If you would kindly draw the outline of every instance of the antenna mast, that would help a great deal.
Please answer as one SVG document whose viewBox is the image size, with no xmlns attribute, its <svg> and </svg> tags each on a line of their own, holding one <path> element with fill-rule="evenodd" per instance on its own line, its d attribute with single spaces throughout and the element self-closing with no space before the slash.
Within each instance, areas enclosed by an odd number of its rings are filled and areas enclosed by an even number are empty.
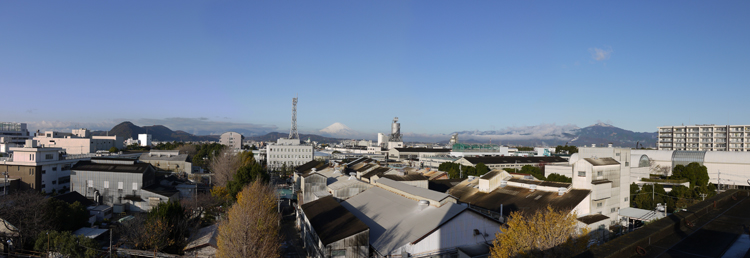
<svg viewBox="0 0 750 258">
<path fill-rule="evenodd" d="M 296 120 L 297 112 L 296 106 L 298 101 L 297 97 L 293 98 L 292 118 L 292 122 L 289 137 L 287 138 L 292 139 L 299 139 L 299 137 L 297 129 L 297 124 Z"/>
</svg>

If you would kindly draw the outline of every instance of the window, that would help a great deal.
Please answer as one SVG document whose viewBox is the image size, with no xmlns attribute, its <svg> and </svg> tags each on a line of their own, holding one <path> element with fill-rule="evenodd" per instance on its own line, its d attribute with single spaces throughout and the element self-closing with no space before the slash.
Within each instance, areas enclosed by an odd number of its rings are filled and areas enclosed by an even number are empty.
<svg viewBox="0 0 750 258">
<path fill-rule="evenodd" d="M 614 155 L 619 156 L 620 156 L 620 153 L 617 153 Z"/>
<path fill-rule="evenodd" d="M 93 187 L 93 180 L 87 180 L 87 186 L 89 187 Z"/>
<path fill-rule="evenodd" d="M 626 203 L 628 201 L 628 197 L 625 197 L 624 200 Z"/>
<path fill-rule="evenodd" d="M 599 177 L 603 176 L 603 172 L 601 171 L 597 171 L 597 176 Z"/>
<path fill-rule="evenodd" d="M 598 202 L 597 205 L 597 207 L 602 207 L 603 205 L 603 203 L 602 202 Z"/>
<path fill-rule="evenodd" d="M 132 185 L 132 190 L 138 190 L 138 184 L 137 182 L 133 182 Z"/>
<path fill-rule="evenodd" d="M 57 181 L 55 180 L 53 180 L 52 183 L 54 185 L 56 185 Z"/>
<path fill-rule="evenodd" d="M 586 176 L 585 173 L 586 175 L 585 171 L 579 171 L 578 174 L 579 177 L 585 177 Z"/>
<path fill-rule="evenodd" d="M 103 182 L 104 188 L 107 188 L 108 190 L 109 186 L 109 182 L 107 181 L 105 181 Z"/>
<path fill-rule="evenodd" d="M 123 182 L 118 182 L 118 188 L 119 190 L 123 190 L 124 186 L 123 188 Z"/>
<path fill-rule="evenodd" d="M 629 166 L 629 162 L 627 160 L 625 163 L 625 166 Z"/>
<path fill-rule="evenodd" d="M 332 250 L 331 255 L 331 257 L 335 258 L 338 257 L 346 257 L 346 250 L 344 249 L 340 250 Z"/>
<path fill-rule="evenodd" d="M 616 208 L 611 208 L 611 213 L 614 213 L 616 210 Z"/>
<path fill-rule="evenodd" d="M 57 171 L 57 166 L 53 166 L 52 169 L 52 171 Z"/>
<path fill-rule="evenodd" d="M 48 160 L 53 159 L 53 154 L 47 154 L 44 156 L 46 157 L 44 158 Z"/>
</svg>

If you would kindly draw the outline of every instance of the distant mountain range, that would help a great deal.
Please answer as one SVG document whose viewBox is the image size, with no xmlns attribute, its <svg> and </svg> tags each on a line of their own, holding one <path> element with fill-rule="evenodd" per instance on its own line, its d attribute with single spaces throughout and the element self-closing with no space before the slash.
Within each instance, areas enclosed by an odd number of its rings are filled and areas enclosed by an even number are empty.
<svg viewBox="0 0 750 258">
<path fill-rule="evenodd" d="M 130 138 L 137 139 L 139 134 L 152 134 L 152 141 L 218 141 L 221 135 L 194 135 L 180 130 L 174 131 L 164 126 L 160 125 L 146 126 L 140 127 L 128 121 L 126 121 L 114 126 L 110 131 L 94 131 L 91 135 L 116 135 L 126 139 Z M 288 137 L 288 133 L 272 132 L 265 135 L 257 136 L 245 137 L 246 140 L 265 141 L 275 141 L 279 138 L 284 138 Z M 340 139 L 310 134 L 300 134 L 300 139 L 304 141 L 308 139 L 322 143 L 329 143 L 338 142 Z"/>
<path fill-rule="evenodd" d="M 601 146 L 611 143 L 616 146 L 625 147 L 636 147 L 636 142 L 645 147 L 656 147 L 657 132 L 634 132 L 603 123 L 599 123 L 585 128 L 580 128 L 574 125 L 566 125 L 558 126 L 553 124 L 519 127 L 510 127 L 502 130 L 484 131 L 462 131 L 456 132 L 459 136 L 459 143 L 489 143 L 513 146 L 553 146 L 566 144 L 579 146 L 594 144 Z M 137 139 L 137 135 L 145 133 L 151 134 L 154 141 L 219 141 L 220 135 L 194 135 L 180 130 L 174 131 L 162 125 L 145 126 L 141 127 L 125 120 L 108 131 L 94 131 L 91 135 L 117 135 L 125 139 L 130 138 Z M 321 143 L 336 143 L 343 139 L 358 139 L 373 138 L 364 133 L 357 132 L 340 123 L 335 123 L 318 132 L 324 136 L 313 134 L 300 134 L 300 139 L 304 141 L 308 139 Z M 443 134 L 426 135 L 409 133 L 404 135 L 404 140 L 410 142 L 432 142 L 447 143 L 451 135 Z M 272 132 L 261 136 L 245 136 L 247 140 L 274 142 L 278 139 L 288 137 L 288 133 Z"/>
<path fill-rule="evenodd" d="M 583 128 L 579 128 L 573 125 L 558 126 L 554 125 L 545 125 L 510 128 L 504 130 L 494 131 L 468 131 L 454 132 L 459 134 L 459 142 L 468 143 L 486 143 L 489 141 L 499 144 L 517 146 L 548 146 L 565 145 L 565 144 L 578 146 L 596 144 L 599 146 L 605 146 L 611 142 L 614 146 L 635 148 L 637 143 L 641 146 L 655 148 L 658 134 L 655 132 L 635 132 L 623 129 L 604 123 L 599 123 Z M 440 142 L 448 143 L 447 139 Z"/>
<path fill-rule="evenodd" d="M 116 135 L 126 139 L 130 138 L 137 139 L 139 134 L 152 134 L 152 141 L 218 141 L 221 136 L 217 135 L 197 136 L 180 130 L 174 131 L 164 126 L 160 125 L 147 126 L 139 127 L 128 121 L 126 121 L 114 126 L 110 131 L 96 131 L 92 132 L 92 135 Z"/>
</svg>

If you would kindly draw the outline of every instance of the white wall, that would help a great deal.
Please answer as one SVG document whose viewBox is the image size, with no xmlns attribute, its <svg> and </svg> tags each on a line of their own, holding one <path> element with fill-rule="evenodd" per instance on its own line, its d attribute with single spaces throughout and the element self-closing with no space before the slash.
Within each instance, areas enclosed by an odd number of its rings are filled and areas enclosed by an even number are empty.
<svg viewBox="0 0 750 258">
<path fill-rule="evenodd" d="M 443 225 L 438 229 L 430 234 L 425 238 L 413 245 L 410 244 L 404 247 L 410 254 L 415 256 L 420 254 L 467 245 L 471 245 L 487 241 L 491 241 L 495 239 L 495 233 L 500 232 L 500 224 L 474 212 L 467 210 L 458 215 Z M 478 235 L 474 236 L 474 229 L 478 229 L 482 233 L 487 236 Z"/>
</svg>

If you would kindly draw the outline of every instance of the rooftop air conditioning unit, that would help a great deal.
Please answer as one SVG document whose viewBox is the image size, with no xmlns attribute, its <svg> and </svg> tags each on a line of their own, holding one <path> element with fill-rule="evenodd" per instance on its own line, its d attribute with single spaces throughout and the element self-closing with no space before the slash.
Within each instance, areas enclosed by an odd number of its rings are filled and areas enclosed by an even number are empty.
<svg viewBox="0 0 750 258">
<path fill-rule="evenodd" d="M 533 184 L 529 185 L 529 189 L 532 191 L 535 191 L 537 189 L 537 185 Z"/>
<path fill-rule="evenodd" d="M 558 189 L 558 195 L 560 196 L 564 195 L 567 191 L 567 188 L 561 187 L 559 188 Z"/>
<path fill-rule="evenodd" d="M 508 185 L 506 184 L 509 183 L 505 180 L 502 180 L 500 183 L 500 187 L 504 187 Z"/>
</svg>

